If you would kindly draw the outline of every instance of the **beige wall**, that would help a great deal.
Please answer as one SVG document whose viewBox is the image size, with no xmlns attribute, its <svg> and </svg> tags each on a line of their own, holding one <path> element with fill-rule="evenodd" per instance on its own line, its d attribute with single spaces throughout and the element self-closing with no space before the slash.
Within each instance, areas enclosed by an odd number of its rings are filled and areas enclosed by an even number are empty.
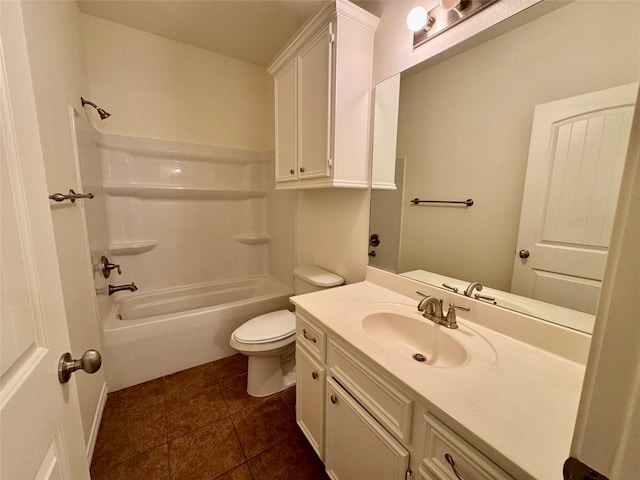
<svg viewBox="0 0 640 480">
<path fill-rule="evenodd" d="M 640 28 L 640 2 L 617 2 L 614 9 L 609 2 L 575 2 L 402 81 L 398 154 L 407 158 L 407 175 L 404 206 L 413 197 L 462 200 L 473 197 L 475 204 L 472 208 L 405 207 L 400 271 L 421 268 L 457 278 L 476 281 L 506 291 L 510 289 L 533 111 L 535 105 L 640 80 Z"/>
<path fill-rule="evenodd" d="M 464 21 L 453 29 L 439 35 L 416 49 L 412 48 L 413 34 L 406 26 L 406 17 L 411 8 L 418 5 L 429 9 L 438 4 L 437 0 L 399 0 L 395 1 L 371 2 L 357 2 L 381 18 L 375 37 L 374 56 L 374 84 L 423 61 L 445 52 L 449 55 L 456 51 L 457 46 L 473 37 L 474 42 L 495 34 L 482 31 L 518 12 L 538 3 L 542 0 L 511 0 L 498 2 Z M 544 9 L 557 8 L 561 1 L 545 2 Z"/>
<path fill-rule="evenodd" d="M 77 176 L 68 106 L 73 105 L 81 111 L 80 96 L 88 93 L 88 85 L 83 53 L 79 11 L 75 2 L 33 2 L 23 2 L 24 18 L 32 77 L 49 191 L 67 193 L 70 188 L 81 191 Z M 93 348 L 100 349 L 101 338 L 98 329 L 97 313 L 91 263 L 81 202 L 52 205 L 52 214 L 73 358 L 79 358 L 84 351 Z M 74 376 L 78 390 L 85 441 L 89 451 L 97 433 L 101 395 L 105 381 L 103 370 L 91 375 L 80 373 Z"/>
<path fill-rule="evenodd" d="M 296 261 L 298 265 L 311 263 L 345 277 L 347 284 L 364 280 L 367 261 L 367 252 L 369 201 L 370 194 L 369 190 L 344 189 L 318 189 L 298 192 L 298 201 L 296 225 L 297 241 L 297 250 Z"/>
<path fill-rule="evenodd" d="M 237 60 L 128 27 L 82 14 L 82 22 L 91 99 L 111 113 L 112 117 L 100 123 L 99 128 L 103 132 L 192 143 L 257 150 L 273 149 L 273 100 L 272 81 L 264 67 Z"/>
</svg>

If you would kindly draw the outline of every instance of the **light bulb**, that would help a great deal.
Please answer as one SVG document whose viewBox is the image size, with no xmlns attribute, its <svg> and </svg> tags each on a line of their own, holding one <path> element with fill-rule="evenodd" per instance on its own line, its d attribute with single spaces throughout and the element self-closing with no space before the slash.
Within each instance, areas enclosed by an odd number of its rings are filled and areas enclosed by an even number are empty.
<svg viewBox="0 0 640 480">
<path fill-rule="evenodd" d="M 410 10 L 407 16 L 407 25 L 410 30 L 417 32 L 423 30 L 428 23 L 428 16 L 426 11 L 423 7 L 417 6 Z"/>
</svg>

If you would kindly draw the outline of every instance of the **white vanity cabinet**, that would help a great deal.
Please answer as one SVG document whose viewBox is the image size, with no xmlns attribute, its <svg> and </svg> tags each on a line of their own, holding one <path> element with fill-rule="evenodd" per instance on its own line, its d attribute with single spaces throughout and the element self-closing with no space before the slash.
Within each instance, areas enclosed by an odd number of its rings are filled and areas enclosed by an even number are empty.
<svg viewBox="0 0 640 480">
<path fill-rule="evenodd" d="M 321 363 L 302 347 L 298 345 L 296 349 L 296 370 L 297 376 L 296 399 L 296 421 L 299 426 L 320 458 L 324 460 L 324 430 L 325 425 L 324 418 L 325 370 Z"/>
<path fill-rule="evenodd" d="M 296 323 L 296 422 L 320 458 L 324 461 L 325 427 L 325 388 L 326 370 L 325 366 L 326 358 L 326 333 L 311 320 L 299 314 Z"/>
<path fill-rule="evenodd" d="M 513 480 L 513 479 L 449 428 L 433 416 L 428 414 L 424 416 L 425 428 L 425 442 L 422 461 L 419 469 L 420 477 L 424 480 L 454 480 L 462 478 L 469 480 Z"/>
<path fill-rule="evenodd" d="M 337 0 L 321 10 L 275 59 L 267 69 L 274 76 L 275 110 L 276 189 L 297 189 L 333 187 L 368 188 L 368 157 L 371 89 L 372 79 L 373 39 L 379 18 L 345 0 Z"/>
<path fill-rule="evenodd" d="M 340 338 L 325 330 L 322 323 L 303 312 L 297 311 L 296 358 L 297 364 L 296 417 L 299 426 L 324 463 L 328 474 L 334 480 L 368 479 L 373 480 L 405 480 L 410 478 L 425 480 L 513 480 L 505 472 L 431 413 L 425 402 L 417 399 L 405 385 L 368 361 L 367 357 Z"/>
<path fill-rule="evenodd" d="M 328 378 L 327 382 L 326 407 L 326 447 L 325 464 L 328 475 L 335 480 L 370 479 L 387 480 L 406 480 L 409 467 L 409 451 L 396 440 L 333 378 Z"/>
</svg>

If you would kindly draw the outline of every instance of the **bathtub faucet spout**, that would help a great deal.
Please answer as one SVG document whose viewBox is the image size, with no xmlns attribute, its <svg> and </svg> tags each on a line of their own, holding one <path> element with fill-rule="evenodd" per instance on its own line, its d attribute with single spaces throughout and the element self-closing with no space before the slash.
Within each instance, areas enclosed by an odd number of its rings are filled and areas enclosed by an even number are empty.
<svg viewBox="0 0 640 480">
<path fill-rule="evenodd" d="M 134 292 L 138 290 L 138 289 L 134 282 L 130 284 L 121 285 L 117 286 L 109 285 L 108 287 L 108 291 L 109 295 L 111 295 L 119 291 L 130 290 L 128 291 Z"/>
</svg>

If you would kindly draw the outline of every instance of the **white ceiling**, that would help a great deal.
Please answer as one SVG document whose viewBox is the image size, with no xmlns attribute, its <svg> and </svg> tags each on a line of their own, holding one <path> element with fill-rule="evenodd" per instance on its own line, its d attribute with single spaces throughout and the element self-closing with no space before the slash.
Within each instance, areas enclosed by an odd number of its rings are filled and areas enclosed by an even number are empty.
<svg viewBox="0 0 640 480">
<path fill-rule="evenodd" d="M 318 11 L 328 0 L 110 0 L 79 0 L 81 12 L 204 49 L 259 65 L 266 66 L 308 17 Z"/>
</svg>

